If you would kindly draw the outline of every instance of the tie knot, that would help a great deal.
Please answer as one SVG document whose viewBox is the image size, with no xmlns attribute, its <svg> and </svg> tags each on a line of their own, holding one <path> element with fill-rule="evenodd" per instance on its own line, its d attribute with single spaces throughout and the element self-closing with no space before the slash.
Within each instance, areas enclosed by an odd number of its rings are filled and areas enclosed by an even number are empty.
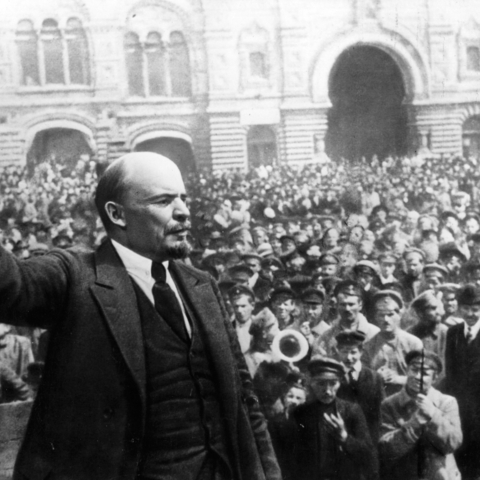
<svg viewBox="0 0 480 480">
<path fill-rule="evenodd" d="M 163 264 L 157 262 L 153 262 L 152 265 L 151 272 L 152 276 L 156 282 L 165 282 L 166 280 L 166 270 Z"/>
</svg>

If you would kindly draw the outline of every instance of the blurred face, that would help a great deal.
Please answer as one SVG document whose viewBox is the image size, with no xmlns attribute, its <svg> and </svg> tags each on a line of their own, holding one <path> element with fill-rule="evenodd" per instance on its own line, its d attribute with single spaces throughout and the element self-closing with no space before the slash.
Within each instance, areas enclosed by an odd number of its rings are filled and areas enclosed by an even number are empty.
<svg viewBox="0 0 480 480">
<path fill-rule="evenodd" d="M 280 331 L 279 326 L 277 321 L 275 321 L 265 327 L 262 331 L 261 335 L 261 339 L 263 344 L 267 350 L 270 350 L 274 338 Z"/>
<path fill-rule="evenodd" d="M 440 322 L 441 318 L 441 308 L 438 302 L 429 302 L 422 310 L 420 313 L 420 317 L 423 322 L 431 324 L 435 324 Z"/>
<path fill-rule="evenodd" d="M 126 247 L 143 256 L 155 261 L 161 261 L 186 257 L 191 249 L 188 237 L 190 230 L 190 213 L 186 203 L 186 190 L 179 170 L 173 162 L 153 154 L 138 154 L 134 169 L 132 166 L 133 162 L 126 163 L 125 194 L 121 204 L 122 218 L 117 223 L 115 215 L 111 215 L 112 222 L 117 224 L 123 230 L 123 242 Z"/>
<path fill-rule="evenodd" d="M 281 247 L 283 252 L 287 252 L 296 248 L 295 247 L 295 242 L 291 239 L 286 238 L 288 239 L 283 239 L 281 243 Z"/>
<path fill-rule="evenodd" d="M 275 254 L 278 255 L 282 252 L 281 244 L 280 240 L 275 237 L 270 240 L 270 243 Z"/>
<path fill-rule="evenodd" d="M 292 299 L 282 299 L 281 297 L 275 299 L 272 304 L 273 312 L 279 321 L 286 321 L 290 319 L 290 316 L 294 309 L 295 305 Z"/>
<path fill-rule="evenodd" d="M 299 329 L 303 336 L 304 335 L 307 339 L 311 334 L 311 330 L 310 323 L 309 321 L 305 321 L 300 324 Z"/>
<path fill-rule="evenodd" d="M 351 230 L 349 237 L 349 240 L 351 243 L 358 244 L 361 240 L 363 236 L 363 229 L 360 227 L 353 227 Z"/>
<path fill-rule="evenodd" d="M 257 246 L 261 245 L 263 243 L 268 243 L 268 237 L 266 233 L 262 230 L 254 230 L 252 233 L 253 243 Z"/>
<path fill-rule="evenodd" d="M 445 312 L 447 315 L 451 315 L 455 313 L 457 310 L 458 305 L 455 293 L 451 292 L 446 292 L 448 293 L 445 293 L 442 300 L 443 302 Z"/>
<path fill-rule="evenodd" d="M 458 313 L 460 317 L 464 319 L 465 323 L 472 328 L 480 319 L 480 304 L 475 304 L 473 305 L 459 305 Z"/>
<path fill-rule="evenodd" d="M 253 258 L 247 258 L 244 263 L 247 266 L 255 273 L 256 273 L 260 272 L 261 268 L 261 261 L 257 259 Z"/>
<path fill-rule="evenodd" d="M 450 271 L 448 272 L 457 273 L 460 271 L 462 265 L 461 260 L 458 256 L 454 255 L 453 255 L 451 256 L 450 256 L 445 264 L 446 268 Z"/>
<path fill-rule="evenodd" d="M 345 345 L 338 348 L 338 352 L 341 362 L 350 370 L 360 359 L 362 355 L 362 350 L 359 346 L 355 345 Z"/>
<path fill-rule="evenodd" d="M 373 273 L 369 270 L 365 269 L 361 269 L 357 274 L 357 280 L 364 288 L 371 284 L 374 278 Z"/>
<path fill-rule="evenodd" d="M 376 302 L 374 313 L 375 323 L 380 329 L 383 333 L 394 334 L 398 328 L 401 319 L 400 308 L 398 304 L 394 300 L 390 298 L 382 298 Z"/>
<path fill-rule="evenodd" d="M 427 270 L 427 272 L 425 272 L 425 280 L 428 286 L 432 288 L 438 287 L 440 285 L 444 283 L 444 278 L 442 273 L 438 271 L 432 270 Z"/>
<path fill-rule="evenodd" d="M 423 260 L 419 254 L 414 253 L 407 255 L 406 260 L 405 258 L 407 274 L 411 275 L 413 277 L 417 278 L 421 273 L 423 269 L 424 265 Z"/>
<path fill-rule="evenodd" d="M 427 394 L 437 378 L 437 371 L 430 365 L 428 360 L 424 362 L 423 370 L 420 359 L 416 359 L 408 365 L 407 374 L 407 380 L 406 387 L 410 395 L 414 396 L 420 393 Z"/>
<path fill-rule="evenodd" d="M 338 376 L 333 373 L 323 372 L 312 377 L 310 381 L 310 385 L 316 399 L 324 404 L 330 404 L 335 400 L 337 392 L 340 386 L 340 382 Z"/>
<path fill-rule="evenodd" d="M 306 393 L 304 389 L 295 387 L 292 387 L 287 393 L 284 398 L 284 405 L 287 411 L 290 411 L 297 406 L 305 403 L 306 399 Z"/>
<path fill-rule="evenodd" d="M 477 268 L 472 271 L 469 276 L 470 280 L 470 282 L 476 284 L 476 285 L 480 285 L 480 269 Z"/>
<path fill-rule="evenodd" d="M 323 310 L 323 306 L 322 304 L 312 303 L 304 303 L 303 306 L 308 319 L 311 323 L 313 325 L 314 325 L 320 320 Z"/>
<path fill-rule="evenodd" d="M 337 272 L 337 265 L 333 264 L 329 264 L 327 265 L 322 265 L 321 268 L 321 273 L 325 276 L 334 276 Z"/>
<path fill-rule="evenodd" d="M 362 302 L 358 296 L 350 295 L 339 293 L 337 297 L 337 310 L 340 316 L 342 322 L 346 324 L 352 324 L 356 322 L 362 307 Z"/>
<path fill-rule="evenodd" d="M 467 234 L 471 234 L 477 233 L 480 227 L 476 219 L 472 218 L 469 218 L 466 222 L 465 226 Z"/>
<path fill-rule="evenodd" d="M 391 274 L 392 276 L 395 269 L 395 263 L 388 261 L 383 261 L 381 262 L 380 263 L 380 269 L 381 273 L 384 278 L 388 278 Z"/>
<path fill-rule="evenodd" d="M 330 248 L 336 247 L 339 239 L 339 233 L 338 231 L 334 229 L 329 229 L 331 230 L 328 230 L 324 237 L 324 243 L 325 247 Z"/>
<path fill-rule="evenodd" d="M 245 295 L 238 296 L 240 297 L 235 297 L 232 301 L 232 305 L 234 312 L 236 320 L 241 324 L 243 324 L 247 322 L 251 319 L 253 310 L 254 309 L 254 305 L 249 296 Z"/>
</svg>

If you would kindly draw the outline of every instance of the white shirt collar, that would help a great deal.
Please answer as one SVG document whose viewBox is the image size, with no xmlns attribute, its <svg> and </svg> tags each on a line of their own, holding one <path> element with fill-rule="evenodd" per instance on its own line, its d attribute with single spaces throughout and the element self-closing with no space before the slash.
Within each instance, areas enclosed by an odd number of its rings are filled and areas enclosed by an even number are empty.
<svg viewBox="0 0 480 480">
<path fill-rule="evenodd" d="M 476 337 L 480 329 L 480 320 L 472 327 L 470 327 L 471 329 L 471 341 L 473 341 Z M 468 331 L 469 328 L 466 322 L 464 324 L 464 329 L 465 337 L 467 337 Z"/>
<path fill-rule="evenodd" d="M 112 239 L 111 241 L 126 269 L 128 273 L 135 277 L 145 277 L 143 278 L 151 277 L 152 260 L 140 255 Z M 162 263 L 168 272 L 169 261 L 166 261 Z"/>
</svg>

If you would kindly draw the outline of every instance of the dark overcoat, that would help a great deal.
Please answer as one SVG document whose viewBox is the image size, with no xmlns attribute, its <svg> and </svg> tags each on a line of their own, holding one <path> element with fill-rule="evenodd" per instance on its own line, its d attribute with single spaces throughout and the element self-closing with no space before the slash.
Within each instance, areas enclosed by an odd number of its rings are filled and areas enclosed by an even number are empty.
<svg viewBox="0 0 480 480">
<path fill-rule="evenodd" d="M 0 251 L 0 321 L 52 329 L 43 378 L 15 467 L 14 479 L 44 479 L 93 480 L 134 479 L 140 459 L 145 428 L 146 402 L 146 377 L 143 339 L 139 313 L 132 281 L 111 244 L 108 240 L 96 252 L 86 253 L 58 251 L 26 261 L 20 261 L 4 251 Z M 171 262 L 171 270 L 181 294 L 194 313 L 211 363 L 226 433 L 227 450 L 235 480 L 280 479 L 280 474 L 264 419 L 252 390 L 251 380 L 215 283 L 209 275 L 179 262 Z"/>
<path fill-rule="evenodd" d="M 378 458 L 370 437 L 365 418 L 360 406 L 337 398 L 336 403 L 337 414 L 340 414 L 344 421 L 348 436 L 345 443 L 337 442 L 331 435 L 329 441 L 334 442 L 334 446 L 337 480 L 378 480 Z M 321 455 L 320 424 L 322 422 L 319 402 L 314 401 L 298 406 L 293 413 L 293 417 L 297 426 L 293 441 L 293 448 L 298 480 L 316 480 L 323 478 L 320 462 Z"/>
</svg>

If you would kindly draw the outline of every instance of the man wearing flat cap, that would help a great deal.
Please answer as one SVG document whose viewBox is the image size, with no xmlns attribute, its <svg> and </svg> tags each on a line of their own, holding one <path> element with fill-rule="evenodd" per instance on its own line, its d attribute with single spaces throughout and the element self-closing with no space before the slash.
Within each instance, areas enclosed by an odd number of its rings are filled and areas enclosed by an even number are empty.
<svg viewBox="0 0 480 480">
<path fill-rule="evenodd" d="M 341 363 L 344 365 L 346 373 L 341 383 L 338 393 L 339 398 L 358 404 L 364 413 L 373 443 L 376 448 L 379 439 L 380 417 L 380 409 L 381 403 L 385 397 L 383 379 L 379 374 L 361 363 L 361 359 L 363 352 L 363 344 L 366 336 L 363 333 L 358 331 L 345 330 L 336 335 L 337 344 L 337 348 Z"/>
<path fill-rule="evenodd" d="M 276 318 L 277 318 L 280 330 L 292 327 L 294 323 L 294 319 L 292 315 L 295 308 L 295 294 L 292 289 L 285 287 L 279 287 L 274 289 L 270 297 L 270 306 L 272 311 Z"/>
<path fill-rule="evenodd" d="M 403 311 L 403 302 L 401 296 L 395 290 L 384 290 L 377 292 L 373 299 L 374 322 L 381 329 L 376 335 L 365 343 L 363 359 L 365 364 L 380 374 L 385 382 L 386 397 L 399 391 L 405 385 L 407 366 L 404 358 L 409 351 L 420 349 L 423 347 L 421 340 L 400 328 L 400 322 Z"/>
<path fill-rule="evenodd" d="M 261 263 L 263 259 L 262 257 L 254 253 L 246 253 L 242 258 L 243 263 L 252 270 L 253 274 L 249 279 L 248 285 L 254 292 L 257 299 L 261 301 L 265 300 L 268 294 L 269 290 L 271 286 L 271 282 L 267 279 L 261 276 L 261 269 L 262 271 Z"/>
<path fill-rule="evenodd" d="M 381 436 L 379 446 L 383 480 L 438 480 L 456 480 L 461 478 L 453 454 L 462 443 L 462 432 L 457 401 L 451 396 L 440 393 L 433 386 L 442 370 L 442 362 L 434 352 L 418 350 L 409 352 L 405 359 L 407 366 L 407 380 L 404 388 L 384 401 L 381 408 L 382 416 Z"/>
<path fill-rule="evenodd" d="M 308 288 L 302 293 L 300 297 L 307 319 L 309 322 L 311 331 L 314 337 L 318 338 L 331 326 L 322 318 L 323 314 L 323 308 L 326 294 L 323 289 Z"/>
<path fill-rule="evenodd" d="M 331 359 L 317 359 L 311 361 L 308 366 L 310 377 L 309 382 L 314 398 L 309 402 L 297 407 L 292 414 L 296 427 L 293 437 L 293 452 L 299 480 L 352 480 L 369 479 L 373 480 L 378 478 L 378 462 L 363 412 L 358 405 L 337 398 L 337 392 L 345 372 L 343 364 Z"/>
<path fill-rule="evenodd" d="M 419 294 L 422 281 L 422 273 L 425 262 L 425 255 L 423 251 L 419 249 L 413 248 L 408 250 L 402 255 L 405 262 L 406 270 L 405 274 L 400 280 L 404 293 L 405 301 L 409 302 Z"/>
<path fill-rule="evenodd" d="M 464 427 L 464 443 L 455 456 L 464 480 L 480 478 L 480 341 L 480 337 L 478 333 L 480 329 L 480 287 L 472 284 L 467 284 L 460 289 L 457 295 L 458 305 L 458 313 L 463 319 L 465 323 L 456 325 L 450 328 L 447 334 L 446 347 L 446 393 L 455 397 L 458 401 L 462 423 Z"/>
<path fill-rule="evenodd" d="M 440 292 L 443 305 L 444 309 L 444 313 L 442 319 L 442 323 L 449 327 L 461 323 L 463 323 L 463 319 L 459 317 L 458 312 L 458 307 L 457 294 L 460 288 L 459 284 L 450 283 L 446 283 L 438 287 L 438 291 Z"/>
</svg>

